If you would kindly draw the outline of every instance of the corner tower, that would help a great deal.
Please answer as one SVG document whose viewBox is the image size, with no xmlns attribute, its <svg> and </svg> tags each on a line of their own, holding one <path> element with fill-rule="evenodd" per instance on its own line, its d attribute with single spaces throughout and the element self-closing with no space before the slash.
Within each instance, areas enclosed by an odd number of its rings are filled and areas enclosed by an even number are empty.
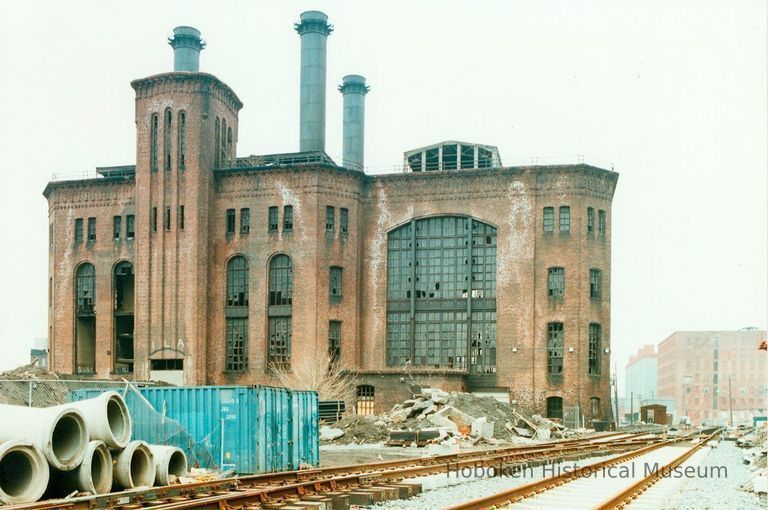
<svg viewBox="0 0 768 510">
<path fill-rule="evenodd" d="M 131 85 L 135 91 L 136 158 L 136 310 L 134 338 L 136 379 L 148 379 L 154 367 L 173 368 L 176 372 L 174 382 L 206 380 L 207 303 L 209 243 L 209 214 L 213 191 L 213 169 L 231 164 L 235 157 L 238 128 L 238 114 L 243 105 L 232 89 L 213 75 L 199 72 L 199 52 L 204 46 L 199 31 L 190 27 L 177 27 L 169 41 L 174 50 L 174 72 L 156 75 L 133 81 Z"/>
</svg>

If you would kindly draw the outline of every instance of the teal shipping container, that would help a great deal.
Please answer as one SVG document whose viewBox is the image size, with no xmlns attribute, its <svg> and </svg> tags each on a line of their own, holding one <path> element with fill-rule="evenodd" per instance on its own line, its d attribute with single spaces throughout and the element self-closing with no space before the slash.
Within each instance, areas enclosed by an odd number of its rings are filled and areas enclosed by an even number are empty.
<svg viewBox="0 0 768 510">
<path fill-rule="evenodd" d="M 161 444 L 172 444 L 185 450 L 190 458 L 190 464 L 205 467 L 232 468 L 238 473 L 259 473 L 291 470 L 319 464 L 318 398 L 316 392 L 261 386 L 221 386 L 177 387 L 138 387 L 138 394 L 129 390 L 125 394 L 125 399 L 134 422 L 134 438 Z M 72 392 L 72 400 L 94 397 L 100 390 L 88 389 Z"/>
</svg>

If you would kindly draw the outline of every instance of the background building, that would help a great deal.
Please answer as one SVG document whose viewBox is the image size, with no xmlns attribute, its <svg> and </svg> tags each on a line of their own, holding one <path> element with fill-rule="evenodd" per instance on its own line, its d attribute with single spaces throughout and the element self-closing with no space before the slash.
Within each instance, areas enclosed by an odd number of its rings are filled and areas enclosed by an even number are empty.
<svg viewBox="0 0 768 510">
<path fill-rule="evenodd" d="M 657 397 L 657 363 L 656 346 L 648 344 L 640 348 L 636 355 L 631 355 L 625 370 L 625 397 L 626 413 L 637 414 L 639 410 L 639 403 L 641 399 L 652 399 Z"/>
<path fill-rule="evenodd" d="M 135 165 L 99 168 L 93 179 L 50 182 L 44 193 L 50 205 L 50 343 L 52 368 L 58 371 L 201 384 L 261 384 L 274 382 L 275 370 L 297 370 L 334 360 L 359 373 L 358 399 L 378 412 L 409 395 L 412 383 L 437 385 L 446 389 L 504 393 L 527 410 L 555 418 L 572 417 L 607 422 L 611 415 L 609 392 L 611 204 L 618 174 L 587 164 L 504 167 L 494 146 L 452 141 L 405 152 L 404 173 L 372 176 L 363 171 L 365 78 L 345 75 L 339 88 L 344 97 L 344 164 L 338 165 L 325 154 L 326 39 L 332 30 L 324 14 L 309 10 L 295 27 L 301 37 L 301 78 L 300 153 L 237 157 L 239 97 L 217 77 L 199 71 L 200 33 L 191 27 L 177 27 L 170 41 L 175 53 L 175 71 L 135 80 L 137 144 Z"/>
<path fill-rule="evenodd" d="M 727 424 L 730 419 L 730 411 L 732 407 L 734 423 L 751 420 L 752 416 L 766 414 L 768 387 L 766 364 L 766 352 L 758 349 L 760 342 L 766 337 L 766 332 L 752 329 L 735 331 L 696 331 L 676 332 L 660 343 L 658 351 L 658 390 L 660 398 L 674 398 L 678 417 L 688 416 L 693 424 Z"/>
</svg>

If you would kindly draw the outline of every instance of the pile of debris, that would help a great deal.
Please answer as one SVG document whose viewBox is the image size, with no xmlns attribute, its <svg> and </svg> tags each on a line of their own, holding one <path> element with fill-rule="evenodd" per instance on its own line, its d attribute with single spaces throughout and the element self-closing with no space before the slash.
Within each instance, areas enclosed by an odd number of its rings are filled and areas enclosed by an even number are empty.
<svg viewBox="0 0 768 510">
<path fill-rule="evenodd" d="M 510 443 L 525 443 L 572 436 L 576 434 L 559 424 L 536 415 L 529 418 L 517 411 L 514 407 L 490 397 L 458 392 L 448 392 L 435 388 L 420 388 L 412 397 L 397 405 L 388 413 L 376 416 L 347 416 L 332 427 L 321 427 L 321 441 L 346 444 L 355 443 L 374 443 L 389 439 L 386 444 L 394 446 L 421 446 L 432 443 L 439 443 L 447 446 L 457 444 L 469 445 Z M 591 429 L 578 432 L 593 432 Z"/>
<path fill-rule="evenodd" d="M 748 449 L 743 458 L 743 463 L 750 466 L 751 473 L 748 480 L 742 487 L 743 490 L 755 493 L 760 499 L 762 505 L 765 505 L 768 498 L 768 440 L 767 442 L 768 430 L 764 427 L 755 432 L 754 446 Z"/>
</svg>

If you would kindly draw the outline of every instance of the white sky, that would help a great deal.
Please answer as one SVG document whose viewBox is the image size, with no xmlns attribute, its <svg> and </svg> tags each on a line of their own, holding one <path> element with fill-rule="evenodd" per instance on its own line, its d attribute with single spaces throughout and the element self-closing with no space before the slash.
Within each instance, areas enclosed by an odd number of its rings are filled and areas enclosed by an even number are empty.
<svg viewBox="0 0 768 510">
<path fill-rule="evenodd" d="M 620 176 L 613 206 L 612 355 L 622 370 L 628 355 L 644 343 L 658 343 L 674 330 L 735 329 L 746 326 L 766 327 L 766 17 L 764 1 L 548 1 L 210 2 L 103 2 L 96 1 L 2 2 L 0 15 L 0 370 L 25 362 L 33 339 L 47 335 L 47 204 L 41 193 L 53 172 L 79 172 L 106 165 L 135 162 L 134 100 L 130 80 L 172 69 L 172 51 L 165 40 L 175 25 L 190 24 L 200 29 L 209 45 L 202 53 L 201 69 L 216 75 L 232 86 L 246 105 L 241 113 L 238 155 L 298 151 L 299 39 L 292 26 L 304 9 L 325 10 L 336 29 L 329 39 L 327 153 L 341 161 L 341 95 L 334 89 L 344 74 L 363 73 L 373 88 L 367 98 L 366 161 L 378 171 L 401 163 L 402 151 L 449 138 L 496 145 L 507 164 L 519 158 L 583 154 L 613 162 Z"/>
</svg>

